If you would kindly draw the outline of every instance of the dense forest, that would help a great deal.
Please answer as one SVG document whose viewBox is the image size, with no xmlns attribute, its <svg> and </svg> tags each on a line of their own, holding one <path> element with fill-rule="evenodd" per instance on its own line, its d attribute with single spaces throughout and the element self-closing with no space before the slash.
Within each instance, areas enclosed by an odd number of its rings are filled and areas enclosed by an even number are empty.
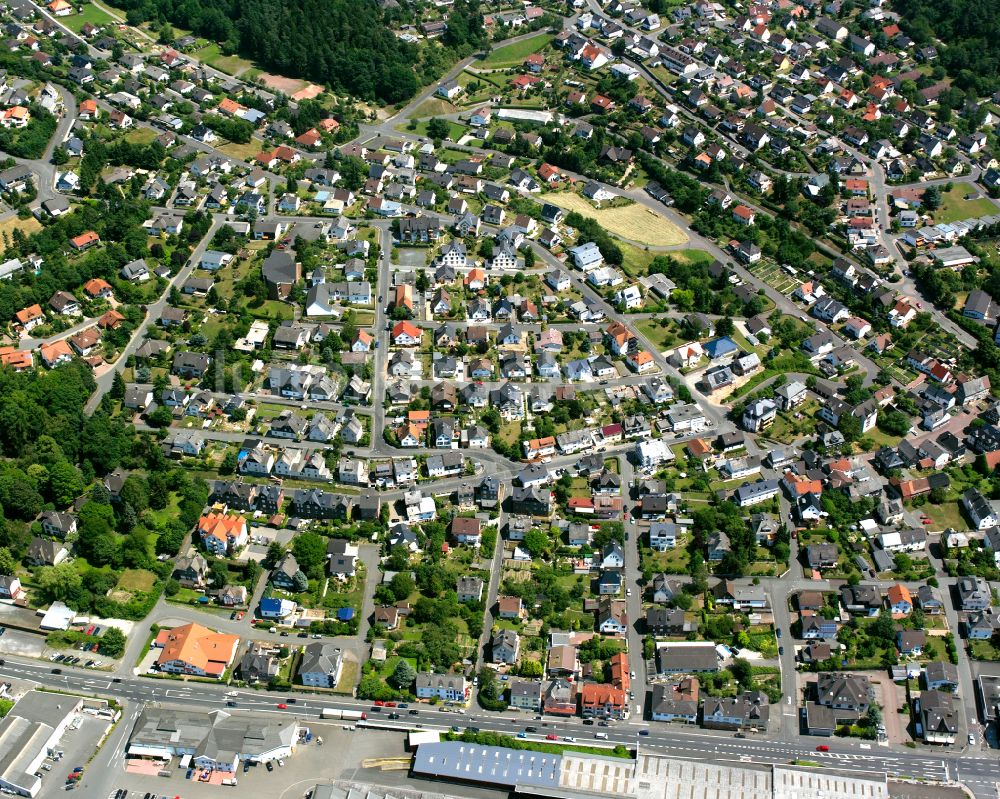
<svg viewBox="0 0 1000 799">
<path fill-rule="evenodd" d="M 421 84 L 437 78 L 454 57 L 463 57 L 484 43 L 482 19 L 475 4 L 457 2 L 449 14 L 449 30 L 442 39 L 443 47 L 419 47 L 396 37 L 374 0 L 125 0 L 119 4 L 127 10 L 129 23 L 168 22 L 222 45 L 224 51 L 240 53 L 266 69 L 289 77 L 300 77 L 330 86 L 336 92 L 394 104 L 412 97 Z"/>
<path fill-rule="evenodd" d="M 992 0 L 893 0 L 892 7 L 902 18 L 901 26 L 921 46 L 936 45 L 936 39 L 945 45 L 940 49 L 940 61 L 957 86 L 981 96 L 989 95 L 1000 89 L 1000 42 L 995 34 L 1000 27 L 1000 5 Z"/>
</svg>

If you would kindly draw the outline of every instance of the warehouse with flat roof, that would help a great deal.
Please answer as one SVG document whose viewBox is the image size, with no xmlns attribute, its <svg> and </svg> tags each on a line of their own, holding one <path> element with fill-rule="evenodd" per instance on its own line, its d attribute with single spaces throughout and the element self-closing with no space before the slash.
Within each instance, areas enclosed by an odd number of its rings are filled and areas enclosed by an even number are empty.
<svg viewBox="0 0 1000 799">
<path fill-rule="evenodd" d="M 583 754 L 569 751 L 556 755 L 455 741 L 420 745 L 412 765 L 412 775 L 485 785 L 555 799 L 575 799 L 592 796 L 614 796 L 632 799 L 889 799 L 886 774 L 868 772 L 862 777 L 855 773 L 824 768 L 820 770 L 775 764 L 698 762 L 672 758 L 639 748 L 635 759 Z"/>
<path fill-rule="evenodd" d="M 0 787 L 13 791 L 19 795 L 33 797 L 43 788 L 41 781 L 35 774 L 52 748 L 58 747 L 58 743 L 73 717 L 82 705 L 82 698 L 67 695 L 30 691 L 21 697 L 0 724 Z"/>
</svg>

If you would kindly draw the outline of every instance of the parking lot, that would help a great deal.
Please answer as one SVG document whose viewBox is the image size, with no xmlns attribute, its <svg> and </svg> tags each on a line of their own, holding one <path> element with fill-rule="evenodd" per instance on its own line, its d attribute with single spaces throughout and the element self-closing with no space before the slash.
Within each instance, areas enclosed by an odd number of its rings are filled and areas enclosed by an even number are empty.
<svg viewBox="0 0 1000 799">
<path fill-rule="evenodd" d="M 58 748 L 64 753 L 60 759 L 48 758 L 41 765 L 42 787 L 38 795 L 39 799 L 50 799 L 70 795 L 65 790 L 67 777 L 78 767 L 84 767 L 85 774 L 87 765 L 95 750 L 97 744 L 107 729 L 109 723 L 108 719 L 99 719 L 81 712 L 79 728 L 74 730 L 72 725 L 64 732 Z M 82 791 L 75 795 L 83 796 Z"/>
<path fill-rule="evenodd" d="M 362 734 L 346 729 L 340 724 L 320 723 L 314 719 L 303 722 L 314 734 L 313 742 L 298 746 L 294 754 L 284 759 L 284 767 L 274 764 L 271 772 L 263 765 L 252 766 L 246 773 L 241 767 L 236 775 L 240 797 L 248 794 L 263 799 L 299 799 L 318 782 L 342 779 L 367 779 L 378 781 L 379 769 L 362 769 L 363 760 L 375 758 L 397 758 L 404 755 L 405 736 L 394 732 L 375 733 L 369 730 Z M 143 799 L 149 792 L 157 799 L 163 797 L 187 799 L 222 799 L 231 794 L 236 795 L 231 786 L 186 779 L 187 769 L 180 769 L 176 757 L 168 768 L 172 776 L 163 777 L 121 773 L 115 776 L 107 799 L 114 799 L 116 790 L 124 789 L 128 792 L 123 799 Z M 317 736 L 323 738 L 323 745 L 317 744 Z"/>
</svg>

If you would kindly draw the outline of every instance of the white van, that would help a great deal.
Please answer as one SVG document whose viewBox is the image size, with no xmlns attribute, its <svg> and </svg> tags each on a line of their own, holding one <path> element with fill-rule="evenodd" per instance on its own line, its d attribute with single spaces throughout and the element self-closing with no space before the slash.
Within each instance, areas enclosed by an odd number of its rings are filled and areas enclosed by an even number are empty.
<svg viewBox="0 0 1000 799">
<path fill-rule="evenodd" d="M 606 740 L 608 739 L 608 734 L 604 732 L 598 732 L 593 736 L 597 739 Z"/>
</svg>

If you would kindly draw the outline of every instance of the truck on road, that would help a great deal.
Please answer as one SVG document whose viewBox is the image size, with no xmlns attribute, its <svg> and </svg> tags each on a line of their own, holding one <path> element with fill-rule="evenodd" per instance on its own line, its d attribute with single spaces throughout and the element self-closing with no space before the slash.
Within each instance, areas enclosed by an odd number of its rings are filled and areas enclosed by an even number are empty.
<svg viewBox="0 0 1000 799">
<path fill-rule="evenodd" d="M 326 719 L 359 720 L 363 720 L 367 718 L 366 713 L 362 711 L 350 710 L 342 710 L 331 708 L 323 708 L 321 712 L 321 718 Z"/>
</svg>

